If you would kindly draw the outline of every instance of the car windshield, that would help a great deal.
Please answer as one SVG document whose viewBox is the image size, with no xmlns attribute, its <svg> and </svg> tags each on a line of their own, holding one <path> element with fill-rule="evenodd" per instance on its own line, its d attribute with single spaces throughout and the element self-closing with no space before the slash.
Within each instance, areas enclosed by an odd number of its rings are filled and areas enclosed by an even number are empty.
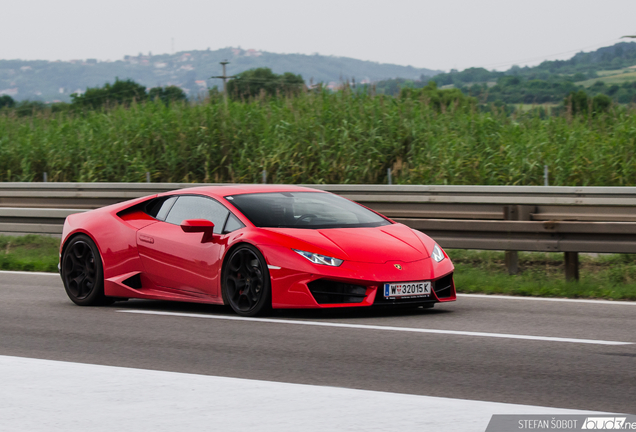
<svg viewBox="0 0 636 432">
<path fill-rule="evenodd" d="M 229 201 L 239 210 L 257 227 L 300 228 L 318 229 L 323 228 L 341 228 L 376 227 L 391 224 L 388 220 L 357 204 L 339 196 L 328 193 L 316 192 L 283 192 L 279 193 L 261 193 L 234 195 L 224 197 Z"/>
</svg>

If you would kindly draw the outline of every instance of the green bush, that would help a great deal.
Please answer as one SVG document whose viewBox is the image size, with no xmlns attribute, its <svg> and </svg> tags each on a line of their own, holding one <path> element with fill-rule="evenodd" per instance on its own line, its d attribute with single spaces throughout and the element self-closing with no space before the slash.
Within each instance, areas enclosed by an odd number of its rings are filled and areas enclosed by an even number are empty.
<svg viewBox="0 0 636 432">
<path fill-rule="evenodd" d="M 228 94 L 233 98 L 239 100 L 262 95 L 266 95 L 271 97 L 297 95 L 304 89 L 305 84 L 302 77 L 288 72 L 281 75 L 273 73 L 270 68 L 258 68 L 245 71 L 237 75 L 228 82 L 227 87 Z"/>
<path fill-rule="evenodd" d="M 107 83 L 102 87 L 89 88 L 82 94 L 71 94 L 72 106 L 76 108 L 89 108 L 94 109 L 106 106 L 112 106 L 118 104 L 130 105 L 133 101 L 139 102 L 144 101 L 147 96 L 145 87 L 131 80 L 120 80 L 117 78 L 114 84 Z"/>
<path fill-rule="evenodd" d="M 153 100 L 158 99 L 167 104 L 173 102 L 184 101 L 188 98 L 184 91 L 180 88 L 176 86 L 168 86 L 166 87 L 159 87 L 151 88 L 148 93 L 148 99 Z"/>
<path fill-rule="evenodd" d="M 15 102 L 11 96 L 7 95 L 3 95 L 1 96 L 0 97 L 0 109 L 3 108 L 10 108 L 14 106 Z"/>
</svg>

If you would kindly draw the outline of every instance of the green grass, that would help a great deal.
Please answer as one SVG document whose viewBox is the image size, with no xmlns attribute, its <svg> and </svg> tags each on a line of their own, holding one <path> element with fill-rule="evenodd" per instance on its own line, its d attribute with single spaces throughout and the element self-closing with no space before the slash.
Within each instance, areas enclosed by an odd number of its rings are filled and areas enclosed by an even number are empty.
<svg viewBox="0 0 636 432">
<path fill-rule="evenodd" d="M 624 69 L 601 71 L 598 72 L 599 77 L 575 83 L 581 85 L 585 87 L 589 87 L 598 81 L 604 82 L 607 85 L 611 85 L 615 84 L 619 85 L 628 82 L 632 82 L 636 81 L 636 70 L 629 68 L 624 68 Z"/>
<path fill-rule="evenodd" d="M 581 298 L 594 298 L 620 300 L 636 300 L 636 255 L 605 255 L 597 257 L 581 255 L 581 280 L 577 283 L 568 283 L 564 282 L 563 255 L 555 253 L 519 253 L 519 261 L 522 272 L 515 276 L 508 275 L 505 265 L 503 252 L 489 251 L 446 250 L 456 267 L 455 282 L 459 293 L 503 294 L 525 296 Z M 10 270 L 57 272 L 59 239 L 34 235 L 28 235 L 21 237 L 0 236 L 0 270 Z"/>
<path fill-rule="evenodd" d="M 345 93 L 311 93 L 289 98 L 229 101 L 227 109 L 221 100 L 167 106 L 154 102 L 80 114 L 46 112 L 27 117 L 18 117 L 6 111 L 0 113 L 0 181 L 40 181 L 43 172 L 47 172 L 49 181 L 119 181 L 144 182 L 148 171 L 153 182 L 260 182 L 262 170 L 267 169 L 269 183 L 334 183 L 369 184 L 386 183 L 387 168 L 392 168 L 393 182 L 399 184 L 513 185 L 543 185 L 543 164 L 549 164 L 552 185 L 585 186 L 636 186 L 636 113 L 623 108 L 589 118 L 582 116 L 542 116 L 535 111 L 507 116 L 501 113 L 454 107 L 440 112 L 426 100 Z"/>
<path fill-rule="evenodd" d="M 510 104 L 512 105 L 517 109 L 524 113 L 525 113 L 534 109 L 538 108 L 542 108 L 546 111 L 544 112 L 550 113 L 554 107 L 555 108 L 560 105 L 559 104 L 553 103 L 545 103 L 541 104 Z"/>
<path fill-rule="evenodd" d="M 58 259 L 60 240 L 56 238 L 34 235 L 28 235 L 24 236 L 0 236 L 0 270 L 34 271 L 45 272 L 57 272 Z"/>
<path fill-rule="evenodd" d="M 564 275 L 563 253 L 539 253 L 519 252 L 520 274 L 513 276 L 508 275 L 505 263 L 504 252 L 490 251 L 446 250 L 456 267 L 455 280 L 458 292 L 469 293 L 502 294 L 524 296 L 610 299 L 617 300 L 636 300 L 636 255 L 603 255 L 595 257 L 580 254 L 580 282 L 566 282 Z"/>
<path fill-rule="evenodd" d="M 605 77 L 612 76 L 620 74 L 627 72 L 632 72 L 633 70 L 634 69 L 626 68 L 622 68 L 620 69 L 610 70 L 606 70 L 598 71 L 597 74 L 600 77 Z"/>
</svg>

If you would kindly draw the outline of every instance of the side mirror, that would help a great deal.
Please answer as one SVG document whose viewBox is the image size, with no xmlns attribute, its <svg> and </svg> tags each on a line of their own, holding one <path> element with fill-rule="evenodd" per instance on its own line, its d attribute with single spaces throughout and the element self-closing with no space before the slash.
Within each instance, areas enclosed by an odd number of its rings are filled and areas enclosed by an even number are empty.
<svg viewBox="0 0 636 432">
<path fill-rule="evenodd" d="M 213 237 L 214 223 L 208 220 L 202 219 L 195 219 L 191 220 L 183 220 L 180 226 L 183 231 L 187 233 L 204 233 L 200 243 L 204 243 L 212 241 Z"/>
</svg>

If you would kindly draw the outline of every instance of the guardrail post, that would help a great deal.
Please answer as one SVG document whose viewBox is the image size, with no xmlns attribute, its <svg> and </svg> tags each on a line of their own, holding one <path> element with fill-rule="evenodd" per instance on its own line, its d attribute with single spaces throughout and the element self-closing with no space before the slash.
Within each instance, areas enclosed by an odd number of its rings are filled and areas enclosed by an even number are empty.
<svg viewBox="0 0 636 432">
<path fill-rule="evenodd" d="M 506 266 L 510 275 L 515 275 L 519 273 L 518 258 L 518 251 L 505 251 L 505 260 Z"/>
<path fill-rule="evenodd" d="M 567 282 L 572 281 L 579 281 L 579 256 L 578 252 L 565 252 L 565 274 Z"/>
<path fill-rule="evenodd" d="M 527 221 L 532 220 L 532 213 L 536 212 L 536 207 L 527 205 L 509 205 L 503 207 L 503 212 L 504 220 L 523 221 Z M 506 266 L 510 275 L 515 275 L 519 273 L 518 251 L 505 250 L 505 260 Z"/>
<path fill-rule="evenodd" d="M 518 258 L 518 251 L 505 250 L 505 263 L 508 270 L 509 275 L 515 275 L 519 273 Z M 519 206 L 515 205 L 503 206 L 504 220 L 518 220 L 519 214 L 518 210 Z"/>
</svg>

